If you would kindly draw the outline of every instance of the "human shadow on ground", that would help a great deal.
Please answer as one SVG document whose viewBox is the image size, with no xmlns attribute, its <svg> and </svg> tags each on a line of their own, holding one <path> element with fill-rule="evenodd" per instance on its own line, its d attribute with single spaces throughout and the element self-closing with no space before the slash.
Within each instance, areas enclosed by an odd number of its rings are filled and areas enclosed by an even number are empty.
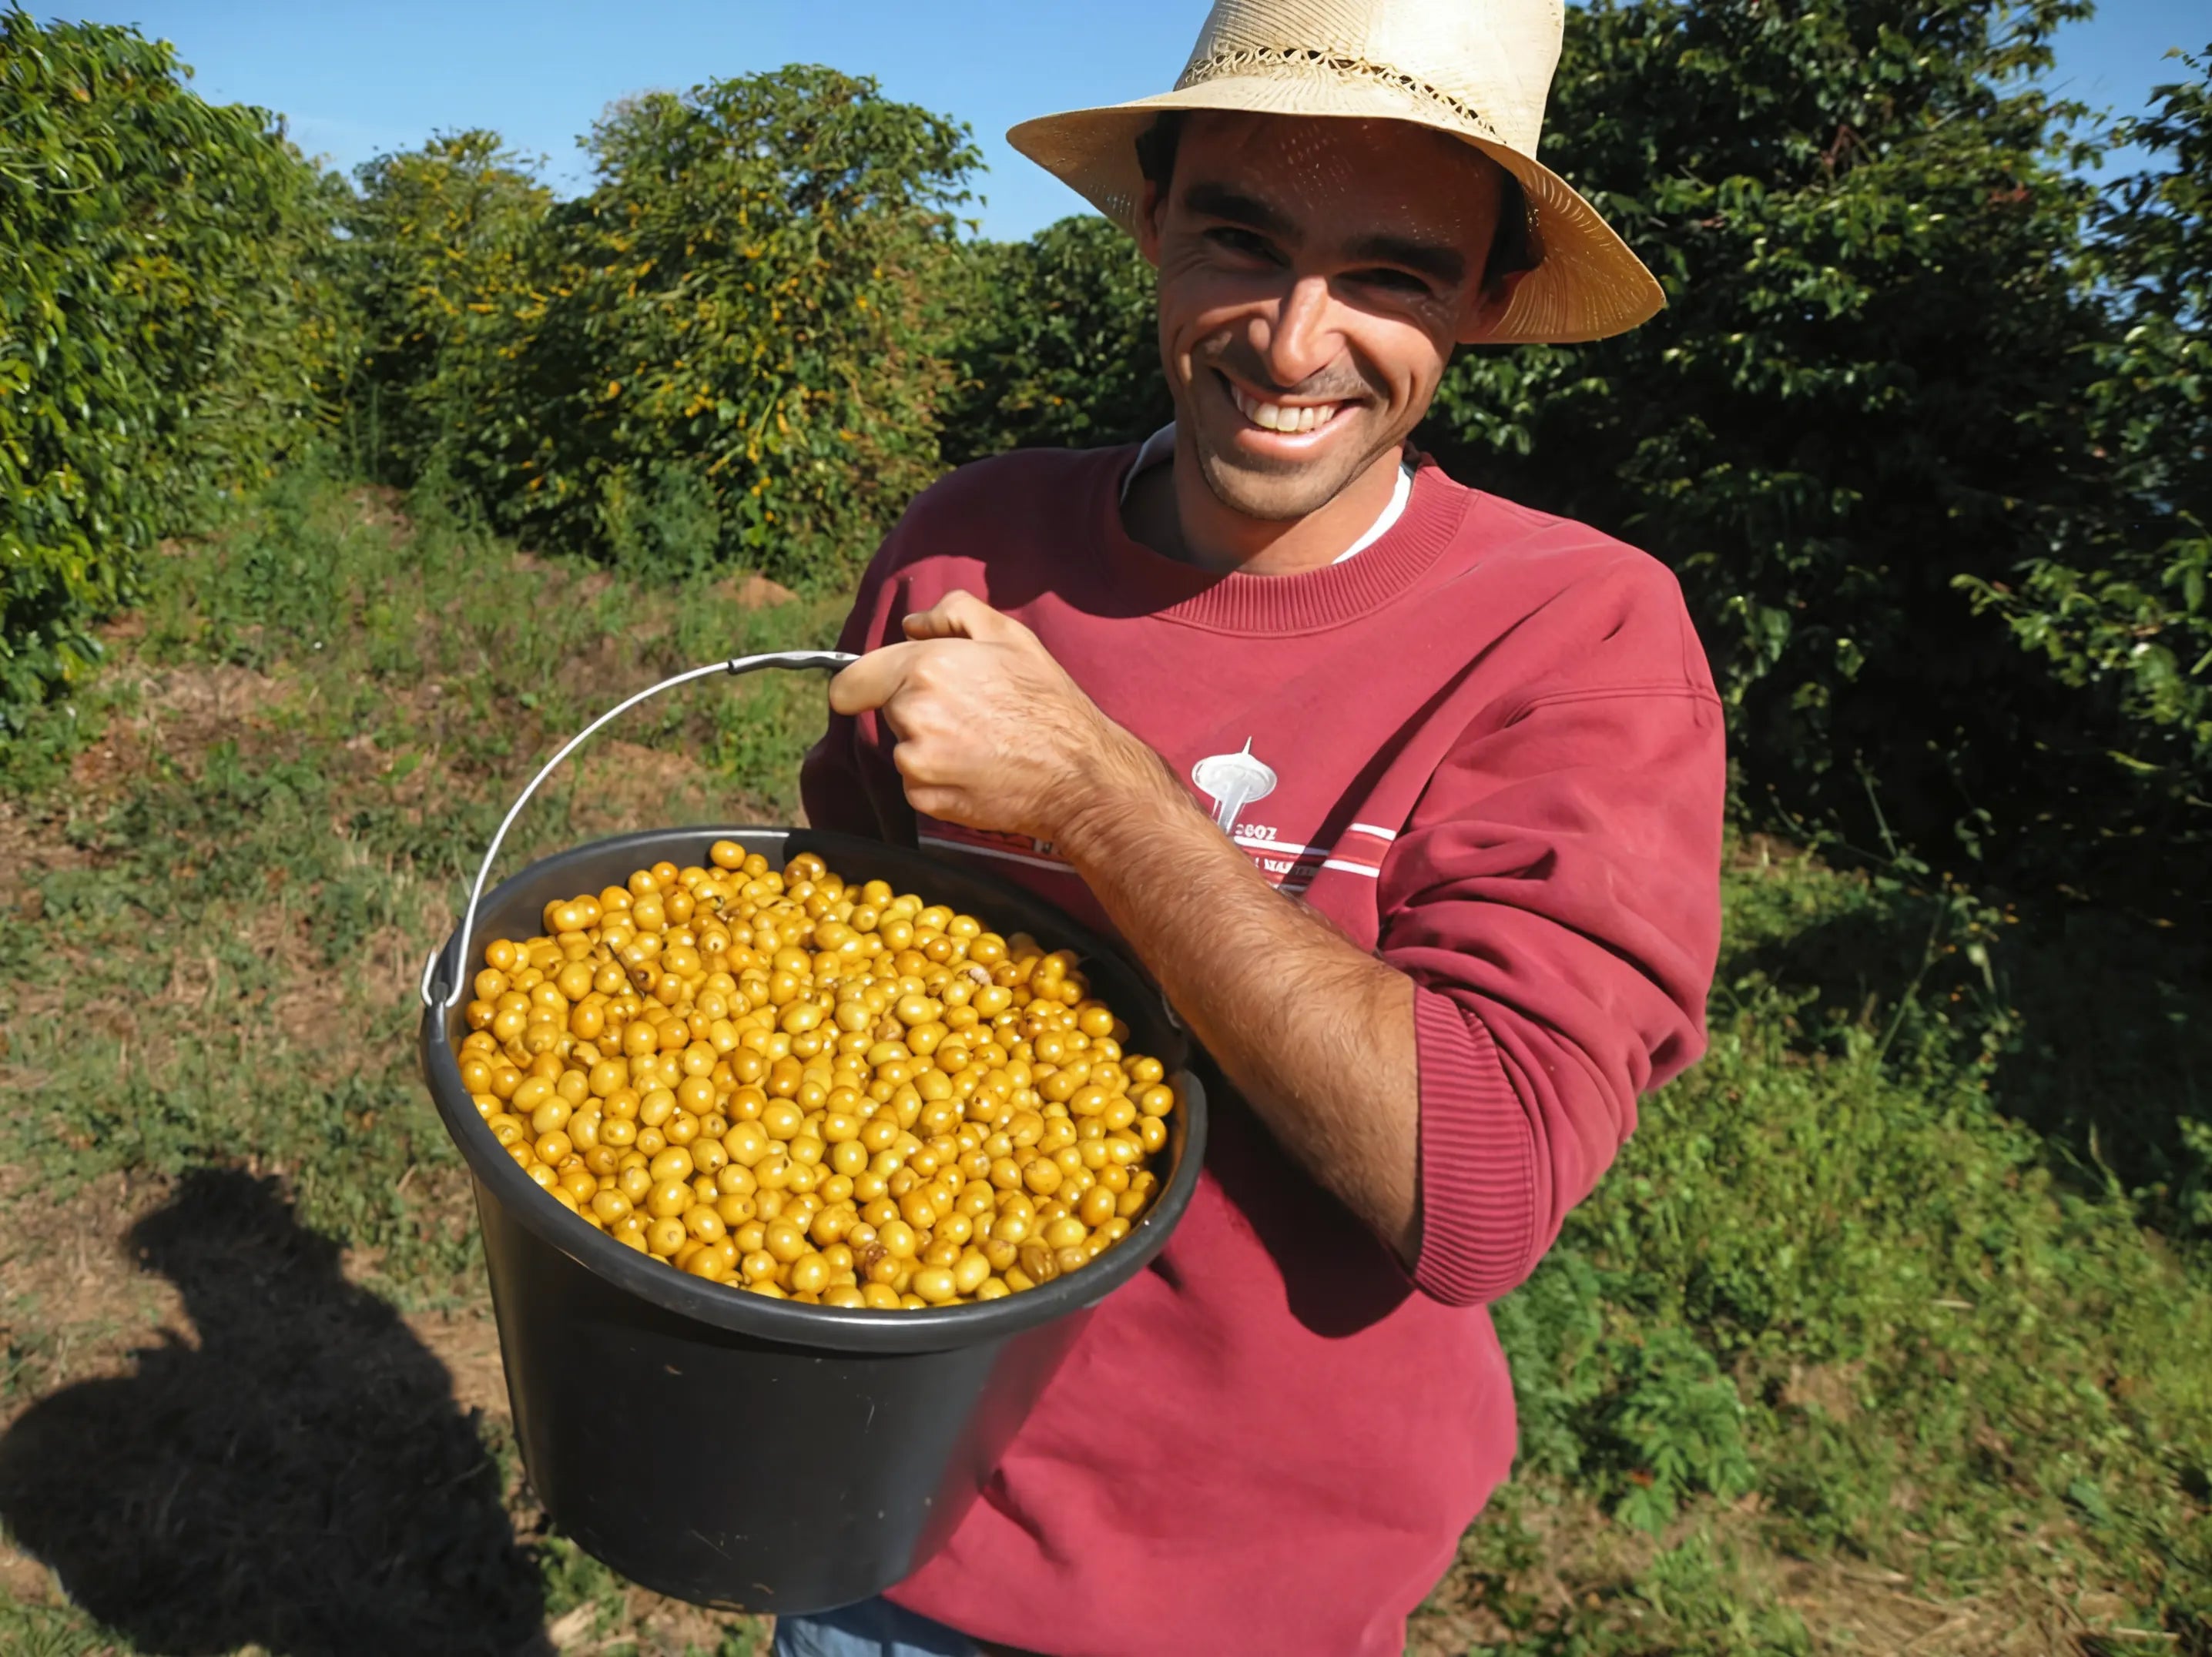
<svg viewBox="0 0 2212 1657">
<path fill-rule="evenodd" d="M 70 1385 L 30 1408 L 0 1442 L 0 1511 L 19 1545 L 52 1567 L 75 1602 L 148 1653 L 204 1657 L 253 1644 L 284 1657 L 394 1657 L 398 1654 L 516 1654 L 542 1641 L 542 1599 L 537 1576 L 502 1506 L 500 1475 L 470 1418 L 454 1402 L 448 1371 L 384 1302 L 343 1280 L 337 1245 L 301 1226 L 270 1181 L 211 1169 L 188 1176 L 171 1202 L 136 1225 L 128 1240 L 143 1265 L 176 1283 L 199 1339 L 197 1348 L 174 1337 L 137 1352 L 134 1375 Z"/>
</svg>

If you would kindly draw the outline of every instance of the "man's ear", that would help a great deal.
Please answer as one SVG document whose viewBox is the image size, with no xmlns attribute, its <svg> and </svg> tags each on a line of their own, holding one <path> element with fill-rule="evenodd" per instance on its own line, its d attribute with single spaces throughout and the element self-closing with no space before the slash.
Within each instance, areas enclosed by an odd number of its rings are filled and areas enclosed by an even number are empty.
<svg viewBox="0 0 2212 1657">
<path fill-rule="evenodd" d="M 1157 182 L 1148 179 L 1144 184 L 1135 215 L 1136 238 L 1142 255 L 1156 270 L 1159 266 L 1163 236 L 1163 224 L 1168 203 Z"/>
<path fill-rule="evenodd" d="M 1471 302 L 1456 334 L 1457 343 L 1474 344 L 1485 343 L 1502 322 L 1518 284 L 1530 272 L 1516 270 L 1484 286 Z"/>
</svg>

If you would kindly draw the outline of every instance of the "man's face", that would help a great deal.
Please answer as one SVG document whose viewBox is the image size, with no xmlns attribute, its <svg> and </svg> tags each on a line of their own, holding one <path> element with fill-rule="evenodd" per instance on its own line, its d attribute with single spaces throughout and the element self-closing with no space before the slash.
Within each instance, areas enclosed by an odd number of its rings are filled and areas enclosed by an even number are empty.
<svg viewBox="0 0 2212 1657">
<path fill-rule="evenodd" d="M 1284 522 L 1315 512 L 1402 441 L 1425 413 L 1457 342 L 1479 336 L 1498 307 L 1482 294 L 1481 276 L 1500 206 L 1497 170 L 1479 152 L 1448 136 L 1406 123 L 1201 112 L 1189 118 L 1182 131 L 1166 199 L 1149 192 L 1139 236 L 1158 270 L 1160 343 L 1181 425 L 1192 437 L 1207 485 L 1226 507 L 1252 519 Z"/>
</svg>

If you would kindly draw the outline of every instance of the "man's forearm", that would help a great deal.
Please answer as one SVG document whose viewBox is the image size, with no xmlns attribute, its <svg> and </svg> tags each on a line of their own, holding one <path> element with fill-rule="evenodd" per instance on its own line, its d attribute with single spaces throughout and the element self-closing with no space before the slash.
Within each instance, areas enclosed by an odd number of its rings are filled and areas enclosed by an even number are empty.
<svg viewBox="0 0 2212 1657">
<path fill-rule="evenodd" d="M 1419 1252 L 1419 1089 L 1412 980 L 1356 947 L 1322 917 L 1276 889 L 1194 804 L 1153 752 L 1122 732 L 1129 746 L 1106 768 L 1116 786 L 1093 808 L 1076 815 L 1057 844 L 1193 1031 L 1287 1150 L 1411 1266 Z"/>
</svg>

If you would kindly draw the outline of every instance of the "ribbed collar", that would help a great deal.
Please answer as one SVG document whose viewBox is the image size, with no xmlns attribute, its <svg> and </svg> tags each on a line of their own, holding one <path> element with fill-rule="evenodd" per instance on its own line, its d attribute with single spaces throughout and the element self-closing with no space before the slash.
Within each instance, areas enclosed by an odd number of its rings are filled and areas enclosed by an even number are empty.
<svg viewBox="0 0 2212 1657">
<path fill-rule="evenodd" d="M 1291 574 L 1220 574 L 1166 558 L 1130 538 L 1121 520 L 1118 485 L 1137 454 L 1136 445 L 1119 449 L 1095 472 L 1088 512 L 1098 529 L 1102 553 L 1093 567 L 1106 612 L 1147 614 L 1215 631 L 1250 634 L 1287 634 L 1323 629 L 1356 619 L 1400 595 L 1431 567 L 1457 533 L 1473 496 L 1423 456 L 1406 510 L 1382 536 L 1352 559 Z"/>
</svg>

